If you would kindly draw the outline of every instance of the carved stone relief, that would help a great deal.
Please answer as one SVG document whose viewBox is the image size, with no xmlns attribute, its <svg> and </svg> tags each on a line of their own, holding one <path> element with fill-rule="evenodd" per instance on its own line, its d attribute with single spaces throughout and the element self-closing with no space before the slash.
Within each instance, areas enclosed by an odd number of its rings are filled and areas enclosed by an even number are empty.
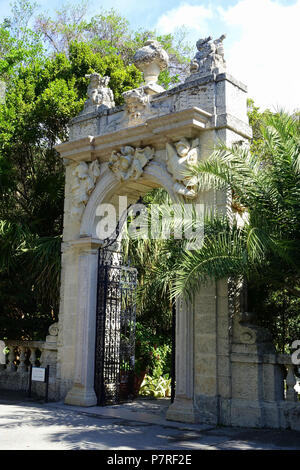
<svg viewBox="0 0 300 470">
<path fill-rule="evenodd" d="M 226 36 L 222 35 L 221 37 L 213 41 L 211 36 L 204 39 L 199 39 L 196 44 L 198 51 L 195 56 L 192 60 L 190 64 L 190 70 L 191 76 L 188 77 L 187 80 L 195 79 L 195 73 L 198 76 L 206 75 L 214 73 L 224 73 L 226 69 L 226 63 L 224 57 L 224 50 L 223 41 Z"/>
<path fill-rule="evenodd" d="M 188 174 L 193 166 L 197 165 L 200 156 L 199 143 L 199 139 L 194 139 L 191 144 L 187 139 L 183 138 L 174 144 L 166 143 L 166 162 L 168 171 L 170 172 L 175 182 L 173 188 L 175 192 L 182 195 L 187 198 L 192 199 L 196 197 L 197 193 L 197 177 Z"/>
<path fill-rule="evenodd" d="M 123 93 L 123 94 L 130 123 L 133 124 L 138 123 L 143 113 L 146 109 L 149 104 L 149 97 L 144 91 L 143 87 L 139 87 L 141 88 L 134 89 Z"/>
<path fill-rule="evenodd" d="M 155 152 L 154 149 L 148 146 L 143 149 L 141 148 L 136 148 L 129 146 L 125 146 L 121 148 L 121 152 L 114 151 L 112 152 L 108 166 L 115 175 L 119 181 L 125 181 L 131 179 L 138 179 L 142 174 L 144 168 L 147 164 L 153 157 Z"/>
<path fill-rule="evenodd" d="M 102 77 L 97 73 L 92 73 L 94 74 L 85 75 L 85 77 L 90 79 L 90 82 L 88 86 L 87 91 L 88 98 L 85 103 L 83 113 L 85 113 L 91 110 L 92 111 L 95 107 L 98 109 L 107 109 L 111 108 L 115 106 L 114 97 L 112 90 L 108 86 L 111 77 L 106 76 Z"/>
<path fill-rule="evenodd" d="M 85 162 L 81 162 L 76 165 L 72 173 L 73 177 L 73 182 L 71 190 L 72 194 L 72 206 L 71 213 L 72 217 L 79 218 L 81 216 L 85 206 L 88 201 L 89 197 L 95 186 L 96 182 L 100 175 L 100 166 L 97 160 L 96 160 L 89 164 Z"/>
</svg>

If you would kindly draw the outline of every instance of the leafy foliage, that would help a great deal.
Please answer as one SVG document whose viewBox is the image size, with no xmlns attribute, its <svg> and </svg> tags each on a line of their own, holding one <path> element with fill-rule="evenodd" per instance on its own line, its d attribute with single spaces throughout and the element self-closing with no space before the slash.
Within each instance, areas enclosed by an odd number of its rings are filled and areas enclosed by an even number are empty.
<svg viewBox="0 0 300 470">
<path fill-rule="evenodd" d="M 59 298 L 60 252 L 63 212 L 64 186 L 64 172 L 61 160 L 54 146 L 68 136 L 68 121 L 82 109 L 86 96 L 87 82 L 85 74 L 95 72 L 111 76 L 111 85 L 115 95 L 117 104 L 121 102 L 121 93 L 125 90 L 138 86 L 141 80 L 141 73 L 133 66 L 124 64 L 120 56 L 114 55 L 100 56 L 87 43 L 71 42 L 68 56 L 61 52 L 49 57 L 35 33 L 29 34 L 21 40 L 13 36 L 7 22 L 0 29 L 0 36 L 4 38 L 0 76 L 7 82 L 5 102 L 0 105 L 0 287 L 1 337 L 9 336 L 13 338 L 30 337 L 31 333 L 26 319 L 40 318 L 40 327 L 32 328 L 32 335 L 43 337 L 47 330 L 42 319 L 48 324 L 57 319 Z"/>
<path fill-rule="evenodd" d="M 156 331 L 152 328 L 138 321 L 136 325 L 136 338 L 135 361 L 135 373 L 139 375 L 144 372 L 150 375 L 160 375 L 165 374 L 170 371 L 171 357 L 171 341 L 166 339 L 166 337 L 162 332 Z"/>
<path fill-rule="evenodd" d="M 162 376 L 154 376 L 146 375 L 141 385 L 139 393 L 142 397 L 143 396 L 158 398 L 165 398 L 171 396 L 171 379 L 167 373 L 166 375 Z"/>
</svg>

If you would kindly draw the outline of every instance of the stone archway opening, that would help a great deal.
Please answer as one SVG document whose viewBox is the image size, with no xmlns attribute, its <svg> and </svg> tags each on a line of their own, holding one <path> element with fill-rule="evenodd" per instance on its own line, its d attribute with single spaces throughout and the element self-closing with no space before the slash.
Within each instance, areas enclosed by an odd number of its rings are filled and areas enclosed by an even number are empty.
<svg viewBox="0 0 300 470">
<path fill-rule="evenodd" d="M 127 206 L 126 212 L 137 215 L 141 209 L 146 209 L 143 198 L 148 199 L 153 200 L 152 192 L 162 187 L 148 177 L 118 189 L 105 206 L 106 216 L 109 209 L 115 209 L 122 224 L 112 236 L 99 250 L 96 340 L 95 387 L 98 403 L 102 405 L 130 401 L 138 398 L 139 385 L 143 382 L 144 397 L 168 397 L 172 402 L 175 395 L 175 319 L 176 311 L 169 298 L 169 292 L 158 294 L 153 291 L 154 298 L 143 297 L 143 302 L 138 302 L 132 290 L 144 283 L 144 278 L 150 279 L 146 272 L 153 264 L 151 257 L 155 255 L 154 249 L 161 248 L 161 240 L 152 241 L 139 238 L 137 247 L 135 237 L 128 236 L 129 230 L 126 231 L 127 236 L 123 237 L 125 225 L 132 223 L 135 219 L 126 220 L 122 214 L 125 197 Z M 146 242 L 147 246 L 141 261 L 140 251 Z M 124 247 L 130 258 L 124 259 Z M 107 221 L 100 218 L 98 226 Z M 132 325 L 136 314 L 136 325 Z M 117 225 L 114 220 L 113 227 Z"/>
</svg>

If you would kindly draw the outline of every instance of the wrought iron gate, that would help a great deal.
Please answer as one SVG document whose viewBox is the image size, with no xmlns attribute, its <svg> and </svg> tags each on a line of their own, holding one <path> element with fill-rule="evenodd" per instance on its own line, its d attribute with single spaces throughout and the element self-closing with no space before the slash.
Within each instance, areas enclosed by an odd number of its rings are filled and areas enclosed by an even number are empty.
<svg viewBox="0 0 300 470">
<path fill-rule="evenodd" d="M 95 380 L 95 390 L 99 405 L 118 403 L 127 399 L 133 395 L 135 340 L 136 306 L 135 298 L 137 281 L 137 269 L 123 265 L 123 257 L 121 253 L 108 248 L 101 248 L 99 252 L 97 306 L 96 334 Z"/>
</svg>

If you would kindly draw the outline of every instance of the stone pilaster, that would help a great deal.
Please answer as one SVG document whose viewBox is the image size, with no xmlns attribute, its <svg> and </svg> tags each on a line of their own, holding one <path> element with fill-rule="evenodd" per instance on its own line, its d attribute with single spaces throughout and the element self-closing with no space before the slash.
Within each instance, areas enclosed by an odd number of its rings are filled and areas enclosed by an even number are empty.
<svg viewBox="0 0 300 470">
<path fill-rule="evenodd" d="M 96 318 L 97 276 L 98 256 L 97 243 L 93 243 L 90 238 L 78 240 L 77 245 L 79 250 L 78 265 L 78 282 L 77 305 L 76 343 L 75 362 L 75 380 L 72 388 L 68 393 L 65 399 L 66 404 L 82 406 L 91 406 L 96 405 L 97 400 L 94 388 L 95 343 Z"/>
<path fill-rule="evenodd" d="M 195 423 L 197 420 L 196 410 L 194 406 L 194 317 L 193 306 L 182 299 L 178 299 L 176 305 L 176 392 L 176 396 L 174 402 L 167 411 L 166 418 L 169 420 Z"/>
</svg>

